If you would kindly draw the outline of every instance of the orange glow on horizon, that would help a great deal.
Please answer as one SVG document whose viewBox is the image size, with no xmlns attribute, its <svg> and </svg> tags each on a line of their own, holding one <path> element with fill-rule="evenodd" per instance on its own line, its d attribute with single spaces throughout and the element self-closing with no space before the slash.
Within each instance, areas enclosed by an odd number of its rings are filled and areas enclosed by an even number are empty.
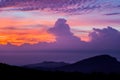
<svg viewBox="0 0 120 80">
<path fill-rule="evenodd" d="M 9 33 L 6 32 L 0 33 L 0 44 L 3 45 L 7 45 L 9 43 L 16 46 L 20 46 L 24 44 L 31 44 L 29 45 L 37 44 L 43 42 L 45 42 L 50 43 L 55 41 L 55 36 L 46 32 L 39 32 L 36 30 L 37 31 L 33 30 L 35 31 L 27 31 L 23 33 L 17 32 L 18 33 L 11 31 L 13 32 L 9 31 Z"/>
<path fill-rule="evenodd" d="M 41 20 L 36 20 L 29 18 L 31 19 L 22 19 L 6 18 L 1 18 L 0 21 L 0 44 L 3 45 L 11 44 L 16 46 L 20 46 L 24 44 L 32 44 L 30 45 L 37 44 L 43 42 L 48 42 L 46 43 L 54 42 L 55 40 L 55 36 L 52 34 L 48 33 L 45 29 L 44 24 L 45 26 L 52 25 L 53 22 L 49 21 Z M 39 26 L 36 26 L 37 25 Z"/>
</svg>

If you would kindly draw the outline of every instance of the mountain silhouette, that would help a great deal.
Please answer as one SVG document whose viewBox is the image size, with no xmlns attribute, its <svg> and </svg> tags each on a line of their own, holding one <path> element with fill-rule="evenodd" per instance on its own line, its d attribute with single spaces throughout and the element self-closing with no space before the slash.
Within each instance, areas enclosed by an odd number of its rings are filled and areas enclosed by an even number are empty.
<svg viewBox="0 0 120 80">
<path fill-rule="evenodd" d="M 53 70 L 51 71 L 58 71 L 71 72 L 75 72 L 90 73 L 96 72 L 109 73 L 120 73 L 120 62 L 118 61 L 117 60 L 117 59 L 111 56 L 107 55 L 99 55 L 101 56 L 97 56 L 85 59 L 72 64 L 68 64 L 63 62 L 46 62 L 35 64 L 34 64 L 23 66 L 23 68 L 15 66 L 12 66 L 5 64 L 0 63 L 0 71 L 4 71 L 5 73 L 5 71 L 9 72 L 13 71 L 14 72 L 18 71 L 16 72 L 21 72 L 22 69 L 24 72 L 24 68 L 25 70 L 28 69 L 32 69 L 49 71 Z"/>
<path fill-rule="evenodd" d="M 67 65 L 68 65 L 68 63 L 62 62 L 57 62 L 49 61 L 45 61 L 41 63 L 33 64 L 26 65 L 23 67 L 30 68 L 40 69 L 43 68 L 50 68 L 48 69 L 60 67 Z"/>
<path fill-rule="evenodd" d="M 49 71 L 40 70 L 36 69 L 38 70 L 27 68 L 14 66 L 1 63 L 0 64 L 0 79 L 9 80 L 7 79 L 16 80 L 20 79 L 22 80 L 26 79 L 27 80 L 32 80 L 36 79 L 36 80 L 40 79 L 44 79 L 47 80 L 45 79 L 56 80 L 72 80 L 70 79 L 75 80 L 73 79 L 78 80 L 90 80 L 88 79 L 93 80 L 120 80 L 120 62 L 117 61 L 117 59 L 108 55 L 99 55 L 101 56 L 97 56 L 82 60 L 83 61 L 79 61 L 73 64 L 69 64 L 58 68 L 54 68 L 52 67 L 55 70 L 53 71 L 47 70 Z M 42 62 L 45 64 L 54 64 L 54 62 Z M 59 62 L 63 64 L 65 63 L 61 62 Z M 110 74 L 105 74 L 108 73 Z M 51 66 L 49 67 L 51 68 Z M 93 73 L 94 72 L 96 73 Z M 91 74 L 88 74 L 89 73 Z"/>
<path fill-rule="evenodd" d="M 117 60 L 117 59 L 111 56 L 107 55 L 99 55 L 101 56 L 97 56 L 82 60 L 83 61 L 79 61 L 73 64 L 69 65 L 59 68 L 59 70 L 63 71 L 72 72 L 79 72 L 88 73 L 97 72 L 110 73 L 115 72 L 116 73 L 120 73 L 120 62 L 118 61 Z"/>
<path fill-rule="evenodd" d="M 49 80 L 47 79 L 52 80 L 120 80 L 120 75 L 119 73 L 115 74 L 117 73 L 104 74 L 106 73 L 91 73 L 89 74 L 77 72 L 70 72 L 56 71 L 52 72 L 54 71 L 44 71 L 32 69 L 23 68 L 21 67 L 13 66 L 5 64 L 0 63 L 0 79 L 3 80 L 25 80 L 23 79 L 28 80 L 42 80 L 40 79 Z M 77 64 L 80 62 L 76 63 Z"/>
<path fill-rule="evenodd" d="M 15 71 L 17 70 L 21 67 L 13 66 L 9 65 L 4 63 L 0 63 L 0 72 L 5 71 L 12 71 L 10 70 Z"/>
<path fill-rule="evenodd" d="M 108 55 L 98 55 L 100 56 L 96 56 L 85 59 L 72 64 L 70 64 L 62 62 L 44 62 L 36 64 L 25 65 L 24 67 L 29 68 L 35 69 L 38 70 L 53 71 L 58 71 L 71 72 L 75 72 L 90 73 L 95 72 L 110 73 L 120 73 L 120 64 L 119 60 L 118 62 L 116 58 Z"/>
</svg>

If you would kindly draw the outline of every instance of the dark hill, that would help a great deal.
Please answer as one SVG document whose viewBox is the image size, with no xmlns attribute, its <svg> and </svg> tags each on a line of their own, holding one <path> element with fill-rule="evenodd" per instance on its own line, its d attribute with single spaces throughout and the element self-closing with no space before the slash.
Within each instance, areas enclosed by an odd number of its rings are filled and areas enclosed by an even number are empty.
<svg viewBox="0 0 120 80">
<path fill-rule="evenodd" d="M 34 64 L 25 65 L 24 67 L 29 68 L 39 69 L 42 68 L 50 68 L 48 69 L 60 67 L 68 65 L 68 63 L 60 62 L 55 62 L 49 61 L 45 61 L 45 62 Z"/>
<path fill-rule="evenodd" d="M 97 56 L 86 59 L 83 60 L 70 65 L 65 66 L 60 68 L 59 70 L 70 72 L 82 72 L 87 73 L 96 72 L 111 73 L 111 72 L 120 73 L 120 62 L 117 61 L 117 59 L 108 55 L 99 55 L 101 56 Z"/>
<path fill-rule="evenodd" d="M 0 63 L 0 80 L 25 80 L 23 79 L 28 80 L 42 80 L 40 79 L 49 80 L 47 79 L 52 80 L 120 80 L 120 72 L 119 74 L 117 73 L 111 73 L 107 74 L 103 73 L 98 73 L 99 72 L 119 72 L 120 64 L 115 58 L 107 55 L 103 55 L 101 56 L 97 56 L 83 60 L 73 64 L 71 64 L 60 68 L 58 69 L 62 71 L 53 71 L 55 72 L 48 71 L 44 71 L 29 69 L 21 67 L 13 66 L 5 64 Z M 82 72 L 92 72 L 94 71 L 98 72 L 96 73 L 88 73 L 90 74 L 84 73 L 79 73 Z M 78 71 L 76 72 L 70 72 L 72 71 Z M 63 71 L 68 71 L 66 72 L 61 72 Z M 58 70 L 57 68 L 56 70 Z"/>
</svg>

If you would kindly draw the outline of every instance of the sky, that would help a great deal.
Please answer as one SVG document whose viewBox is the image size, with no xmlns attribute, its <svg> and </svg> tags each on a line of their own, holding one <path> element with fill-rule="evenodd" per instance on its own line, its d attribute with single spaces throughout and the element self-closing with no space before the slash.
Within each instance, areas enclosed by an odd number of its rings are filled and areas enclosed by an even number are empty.
<svg viewBox="0 0 120 80">
<path fill-rule="evenodd" d="M 120 38 L 120 0 L 0 0 L 0 51 L 22 51 L 51 50 L 68 50 L 66 51 L 73 50 L 88 50 L 97 51 L 95 50 L 102 51 L 119 51 L 120 49 L 120 42 L 119 44 Z"/>
</svg>

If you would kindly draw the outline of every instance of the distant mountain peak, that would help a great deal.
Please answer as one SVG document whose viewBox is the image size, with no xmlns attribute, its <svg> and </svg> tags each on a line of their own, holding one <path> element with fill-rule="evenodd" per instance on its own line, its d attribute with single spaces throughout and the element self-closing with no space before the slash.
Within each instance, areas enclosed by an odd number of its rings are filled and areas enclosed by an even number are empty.
<svg viewBox="0 0 120 80">
<path fill-rule="evenodd" d="M 100 62 L 101 63 L 105 62 L 103 63 L 109 63 L 118 62 L 116 58 L 109 55 L 103 54 L 105 55 L 100 55 L 88 58 L 78 62 L 76 63 L 86 62 L 91 63 L 89 62 L 96 63 L 96 62 L 99 63 Z"/>
<path fill-rule="evenodd" d="M 97 72 L 110 73 L 114 72 L 116 73 L 120 73 L 120 64 L 119 60 L 118 62 L 116 58 L 109 55 L 103 54 L 105 55 L 100 55 L 88 58 L 77 62 L 72 64 L 68 64 L 63 62 L 59 62 L 45 61 L 41 63 L 29 65 L 25 66 L 28 68 L 31 68 L 40 70 L 51 71 L 56 71 L 56 70 L 68 72 L 79 72 L 88 73 Z"/>
<path fill-rule="evenodd" d="M 77 72 L 75 71 L 88 73 L 91 72 L 102 72 L 106 73 L 115 72 L 120 72 L 120 62 L 118 61 L 117 60 L 117 59 L 109 55 L 98 55 L 100 56 L 96 56 L 92 57 L 82 60 L 70 65 L 65 66 L 60 68 L 60 70 L 65 71 L 67 71 L 70 72 L 68 71 Z"/>
<path fill-rule="evenodd" d="M 109 55 L 105 54 L 104 55 L 100 55 L 92 57 L 95 58 L 96 57 L 97 58 L 101 58 L 106 59 L 104 58 L 110 59 L 114 59 L 112 58 L 116 59 L 115 58 Z"/>
<path fill-rule="evenodd" d="M 61 67 L 69 64 L 70 63 L 60 62 L 47 61 L 43 61 L 45 62 L 35 64 L 25 65 L 25 67 L 34 68 L 39 68 L 37 69 L 42 68 L 52 68 Z"/>
<path fill-rule="evenodd" d="M 108 60 L 117 61 L 117 59 L 116 58 L 109 55 L 103 54 L 105 55 L 102 55 L 91 57 L 91 59 L 94 58 L 95 59 Z"/>
<path fill-rule="evenodd" d="M 45 61 L 41 63 L 66 63 L 64 62 L 59 62 L 49 61 Z"/>
</svg>

